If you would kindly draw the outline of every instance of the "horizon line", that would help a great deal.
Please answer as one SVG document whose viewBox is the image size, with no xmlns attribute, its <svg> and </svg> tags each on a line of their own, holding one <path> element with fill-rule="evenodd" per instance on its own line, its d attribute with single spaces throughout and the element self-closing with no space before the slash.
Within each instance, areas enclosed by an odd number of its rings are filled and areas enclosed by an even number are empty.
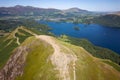
<svg viewBox="0 0 120 80">
<path fill-rule="evenodd" d="M 99 10 L 94 11 L 86 9 L 84 9 L 77 7 L 71 7 L 62 9 L 58 8 L 53 7 L 55 8 L 51 7 L 41 7 L 28 5 L 21 5 L 17 4 L 19 5 L 7 6 L 0 6 L 1 7 L 5 7 L 6 8 L 18 6 L 28 7 L 39 8 L 48 9 L 52 9 L 65 10 L 73 8 L 77 8 L 83 10 L 95 12 L 119 12 L 120 10 L 114 10 L 102 11 L 97 11 Z"/>
</svg>

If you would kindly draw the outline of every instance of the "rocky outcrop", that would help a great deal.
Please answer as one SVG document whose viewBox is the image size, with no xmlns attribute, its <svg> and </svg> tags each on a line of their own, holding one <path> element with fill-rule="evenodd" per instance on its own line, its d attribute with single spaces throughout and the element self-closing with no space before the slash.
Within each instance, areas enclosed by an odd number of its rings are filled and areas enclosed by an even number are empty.
<svg viewBox="0 0 120 80">
<path fill-rule="evenodd" d="M 13 53 L 13 54 L 9 59 L 3 68 L 3 69 L 0 70 L 0 80 L 16 80 L 14 79 L 18 76 L 22 76 L 25 64 L 27 54 L 28 54 L 29 49 L 25 46 L 20 46 L 22 47 L 18 47 Z"/>
</svg>

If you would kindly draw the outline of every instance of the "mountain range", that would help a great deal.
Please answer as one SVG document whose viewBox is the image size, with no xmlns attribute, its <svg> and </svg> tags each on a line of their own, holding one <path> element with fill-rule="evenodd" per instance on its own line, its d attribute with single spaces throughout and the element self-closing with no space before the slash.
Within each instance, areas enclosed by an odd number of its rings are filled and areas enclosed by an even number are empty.
<svg viewBox="0 0 120 80">
<path fill-rule="evenodd" d="M 28 16 L 32 15 L 37 16 L 43 15 L 47 14 L 45 15 L 56 13 L 89 13 L 89 11 L 80 9 L 78 8 L 71 8 L 66 10 L 62 10 L 50 8 L 46 9 L 44 8 L 40 8 L 29 6 L 25 6 L 17 5 L 13 7 L 0 7 L 0 16 Z"/>
<path fill-rule="evenodd" d="M 3 20 L 6 19 L 10 19 L 8 18 L 12 19 L 23 18 L 32 19 L 45 20 L 49 21 L 62 22 L 60 21 L 66 22 L 79 23 L 92 24 L 90 23 L 95 24 L 99 24 L 104 26 L 115 27 L 120 27 L 120 22 L 119 24 L 120 18 L 119 13 L 120 13 L 119 11 L 115 12 L 97 12 L 89 11 L 81 9 L 74 7 L 76 8 L 65 9 L 67 10 L 62 10 L 50 8 L 40 8 L 29 6 L 25 6 L 17 5 L 13 7 L 0 7 L 0 16 Z"/>
</svg>

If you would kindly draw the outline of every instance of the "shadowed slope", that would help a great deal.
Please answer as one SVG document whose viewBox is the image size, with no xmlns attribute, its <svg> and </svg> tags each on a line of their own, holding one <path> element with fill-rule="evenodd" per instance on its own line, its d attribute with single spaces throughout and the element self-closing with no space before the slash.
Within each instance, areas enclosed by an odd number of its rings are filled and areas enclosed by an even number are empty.
<svg viewBox="0 0 120 80">
<path fill-rule="evenodd" d="M 35 33 L 28 29 L 22 26 L 17 28 L 9 34 L 5 36 L 0 38 L 0 68 L 3 66 L 10 56 L 12 51 L 17 47 L 28 37 L 35 35 Z"/>
</svg>

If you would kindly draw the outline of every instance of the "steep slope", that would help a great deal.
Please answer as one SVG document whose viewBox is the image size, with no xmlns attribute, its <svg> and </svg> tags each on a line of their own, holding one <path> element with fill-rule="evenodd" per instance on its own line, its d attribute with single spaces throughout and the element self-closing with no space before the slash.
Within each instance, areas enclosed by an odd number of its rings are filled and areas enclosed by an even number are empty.
<svg viewBox="0 0 120 80">
<path fill-rule="evenodd" d="M 120 64 L 120 55 L 119 54 L 112 51 L 106 48 L 104 48 L 97 46 L 93 45 L 92 43 L 85 39 L 76 38 L 67 36 L 66 35 L 62 35 L 58 38 L 61 40 L 68 43 L 78 46 L 82 47 L 91 54 L 96 57 L 103 59 L 108 59 L 118 64 L 119 66 Z"/>
<path fill-rule="evenodd" d="M 26 38 L 30 36 L 35 35 L 35 33 L 26 28 L 22 26 L 17 28 L 9 34 L 5 36 L 0 38 L 0 68 L 3 66 L 10 56 L 12 51 L 22 43 Z"/>
<path fill-rule="evenodd" d="M 60 78 L 58 79 L 69 80 L 70 80 L 70 76 L 69 73 L 70 75 L 69 71 L 69 67 L 70 63 L 72 63 L 74 75 L 73 78 L 73 80 L 76 80 L 75 67 L 75 62 L 77 59 L 77 57 L 76 56 L 71 54 L 67 54 L 61 51 L 61 50 L 60 46 L 56 43 L 55 42 L 55 41 L 50 38 L 52 37 L 46 36 L 37 36 L 37 38 L 39 38 L 47 42 L 52 45 L 53 49 L 54 47 L 54 51 L 53 55 L 51 55 L 50 59 L 53 65 L 56 66 L 56 70 L 60 71 L 59 72 L 59 74 Z M 64 48 L 68 50 L 67 51 L 70 51 L 70 53 L 74 53 L 70 50 L 69 50 L 70 49 L 66 47 Z"/>
<path fill-rule="evenodd" d="M 37 34 L 37 36 L 28 38 L 17 48 L 12 52 L 13 54 L 7 62 L 7 63 L 2 70 L 1 68 L 0 75 L 0 80 L 15 80 L 16 77 L 16 80 L 119 80 L 120 78 L 120 72 L 118 71 L 110 65 L 103 62 L 103 60 L 96 58 L 91 55 L 86 50 L 81 47 L 70 44 L 59 40 L 55 38 L 50 36 L 42 35 L 38 36 Z"/>
</svg>

